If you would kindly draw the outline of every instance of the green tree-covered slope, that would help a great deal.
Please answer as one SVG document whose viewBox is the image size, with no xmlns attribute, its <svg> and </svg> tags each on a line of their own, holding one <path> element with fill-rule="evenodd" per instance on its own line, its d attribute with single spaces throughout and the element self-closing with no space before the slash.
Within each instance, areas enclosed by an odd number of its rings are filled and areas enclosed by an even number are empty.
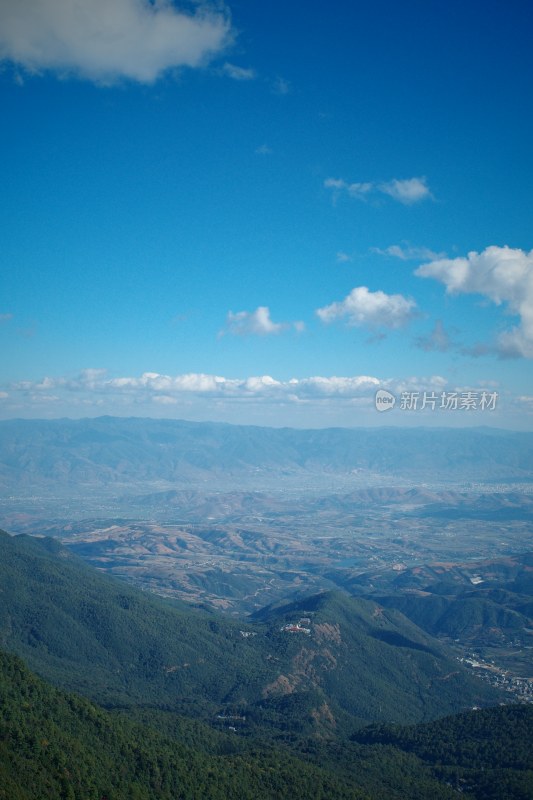
<svg viewBox="0 0 533 800">
<path fill-rule="evenodd" d="M 273 800 L 441 800 L 530 800 L 533 796 L 533 708 L 525 706 L 501 707 L 466 713 L 415 726 L 372 726 L 361 730 L 349 740 L 294 738 L 283 747 L 217 733 L 177 718 L 165 731 L 156 731 L 157 712 L 149 725 L 132 722 L 125 713 L 107 712 L 85 699 L 57 690 L 32 674 L 17 657 L 0 652 L 0 800 L 207 800 L 222 798 Z"/>
<path fill-rule="evenodd" d="M 320 800 L 363 800 L 366 795 L 350 786 L 349 781 L 282 752 L 269 749 L 261 749 L 224 756 L 211 756 L 184 746 L 174 739 L 163 737 L 148 727 L 140 727 L 106 712 L 86 700 L 55 689 L 30 673 L 17 657 L 0 653 L 0 799 L 5 800 L 194 800 L 252 800 L 302 797 Z"/>
<path fill-rule="evenodd" d="M 222 707 L 245 709 L 251 721 L 287 727 L 288 720 L 304 731 L 308 726 L 335 730 L 355 718 L 359 724 L 370 721 L 419 721 L 499 699 L 493 690 L 472 677 L 444 653 L 437 642 L 396 611 L 382 608 L 374 602 L 328 593 L 271 612 L 250 624 L 238 623 L 216 615 L 175 606 L 89 568 L 53 540 L 0 534 L 0 646 L 23 657 L 32 669 L 62 688 L 79 692 L 104 705 L 158 705 L 181 710 L 193 716 L 213 717 Z M 311 614 L 311 635 L 281 631 L 283 623 Z M 242 627 L 255 636 L 241 636 Z"/>
<path fill-rule="evenodd" d="M 365 745 L 390 747 L 415 756 L 424 764 L 431 767 L 432 775 L 469 796 L 482 800 L 530 800 L 533 796 L 533 705 L 512 705 L 473 711 L 410 727 L 394 726 L 372 726 L 357 733 L 353 740 Z"/>
</svg>

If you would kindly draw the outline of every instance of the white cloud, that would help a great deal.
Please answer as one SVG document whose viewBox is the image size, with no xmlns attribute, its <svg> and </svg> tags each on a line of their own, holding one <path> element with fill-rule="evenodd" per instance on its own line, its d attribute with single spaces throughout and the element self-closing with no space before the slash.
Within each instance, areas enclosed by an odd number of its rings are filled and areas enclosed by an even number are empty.
<svg viewBox="0 0 533 800">
<path fill-rule="evenodd" d="M 342 179 L 327 178 L 329 179 L 325 179 L 324 184 L 325 187 L 339 190 L 346 189 L 348 184 Z"/>
<path fill-rule="evenodd" d="M 363 200 L 374 194 L 385 194 L 405 205 L 412 205 L 425 199 L 431 198 L 432 195 L 427 185 L 426 177 L 415 177 L 408 179 L 395 179 L 385 182 L 348 182 L 341 178 L 329 178 L 324 181 L 324 187 L 334 190 L 335 196 L 345 191 L 350 197 Z"/>
<path fill-rule="evenodd" d="M 221 330 L 219 335 L 229 334 L 242 336 L 253 335 L 265 336 L 270 335 L 276 335 L 292 326 L 288 323 L 276 323 L 271 319 L 269 307 L 264 306 L 260 306 L 253 312 L 244 311 L 236 312 L 228 312 L 225 329 Z M 298 321 L 292 324 L 297 331 L 301 332 L 305 327 L 303 322 Z"/>
<path fill-rule="evenodd" d="M 414 177 L 414 178 L 403 180 L 394 179 L 388 182 L 382 183 L 376 187 L 379 191 L 389 195 L 403 204 L 411 205 L 424 199 L 431 197 L 431 193 L 427 185 L 425 177 Z"/>
<path fill-rule="evenodd" d="M 420 246 L 413 246 L 407 243 L 399 245 L 392 245 L 384 249 L 378 248 L 371 248 L 371 251 L 379 255 L 397 258 L 404 261 L 413 260 L 434 260 L 446 257 L 446 253 L 442 252 L 435 252 L 426 247 Z"/>
<path fill-rule="evenodd" d="M 315 376 L 289 382 L 291 384 L 293 391 L 301 397 L 329 397 L 333 396 L 356 397 L 367 394 L 381 385 L 381 381 L 377 377 L 367 376 L 339 377 L 336 376 L 330 377 Z"/>
<path fill-rule="evenodd" d="M 472 293 L 481 295 L 489 299 L 497 305 L 504 305 L 509 313 L 516 315 L 520 318 L 519 324 L 500 334 L 493 349 L 502 357 L 520 357 L 533 358 L 533 250 L 528 253 L 522 250 L 507 247 L 491 246 L 480 253 L 472 251 L 465 258 L 441 259 L 420 266 L 414 273 L 421 277 L 429 277 L 440 281 L 445 285 L 448 294 Z M 492 348 L 485 347 L 485 352 Z"/>
<path fill-rule="evenodd" d="M 170 392 L 183 393 L 215 393 L 226 380 L 217 376 L 193 373 L 189 373 L 173 377 L 157 373 L 145 372 L 139 378 L 126 377 L 102 380 L 99 385 L 101 389 L 125 391 L 134 390 L 144 390 L 151 393 L 157 393 L 162 392 L 168 395 Z M 78 389 L 79 385 L 73 384 L 70 388 Z M 81 386 L 85 385 L 82 378 Z"/>
<path fill-rule="evenodd" d="M 330 323 L 340 319 L 346 318 L 348 325 L 361 327 L 397 329 L 406 325 L 416 314 L 416 304 L 414 300 L 399 294 L 389 295 L 379 290 L 372 293 L 365 285 L 353 289 L 345 299 L 316 310 L 316 314 L 324 323 Z"/>
<path fill-rule="evenodd" d="M 229 15 L 218 5 L 198 4 L 193 14 L 180 10 L 169 0 L 93 0 L 8 0 L 0 3 L 0 60 L 9 60 L 32 72 L 51 70 L 64 74 L 70 73 L 99 82 L 111 82 L 124 78 L 150 84 L 168 69 L 180 67 L 200 67 L 225 48 L 231 38 Z"/>
<path fill-rule="evenodd" d="M 263 144 L 256 148 L 255 153 L 259 155 L 271 155 L 273 152 L 272 148 L 266 144 Z"/>
<path fill-rule="evenodd" d="M 242 387 L 247 393 L 254 394 L 260 394 L 281 388 L 282 388 L 283 384 L 268 375 L 255 377 L 250 377 L 243 381 L 241 387 L 236 386 L 233 381 L 232 389 L 234 390 Z"/>
<path fill-rule="evenodd" d="M 256 73 L 254 69 L 250 68 L 244 68 L 227 62 L 223 65 L 222 70 L 226 75 L 234 80 L 241 81 L 248 81 L 256 78 Z"/>
<path fill-rule="evenodd" d="M 383 385 L 391 385 L 391 381 L 383 381 L 374 376 L 330 377 L 317 376 L 281 381 L 268 375 L 254 376 L 238 379 L 202 373 L 190 373 L 172 376 L 153 372 L 146 372 L 139 376 L 107 377 L 106 370 L 84 370 L 76 378 L 54 377 L 47 376 L 38 381 L 21 381 L 7 386 L 14 395 L 25 395 L 35 400 L 58 399 L 57 395 L 51 395 L 51 391 L 67 393 L 72 397 L 105 396 L 139 402 L 148 400 L 163 405 L 175 404 L 181 398 L 189 396 L 236 400 L 270 398 L 276 398 L 284 402 L 288 400 L 297 401 L 334 397 L 354 398 L 364 396 L 370 397 L 372 391 Z"/>
<path fill-rule="evenodd" d="M 0 313 L 0 324 L 8 322 L 13 319 L 13 314 L 11 313 Z"/>
</svg>

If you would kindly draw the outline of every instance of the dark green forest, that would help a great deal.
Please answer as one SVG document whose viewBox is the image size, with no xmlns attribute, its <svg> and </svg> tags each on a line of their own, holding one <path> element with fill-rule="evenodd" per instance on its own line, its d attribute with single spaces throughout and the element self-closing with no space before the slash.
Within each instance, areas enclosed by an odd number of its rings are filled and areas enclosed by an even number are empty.
<svg viewBox="0 0 533 800">
<path fill-rule="evenodd" d="M 7 800 L 141 800 L 243 798 L 435 800 L 458 797 L 480 800 L 525 800 L 533 797 L 533 706 L 500 704 L 504 696 L 463 669 L 435 639 L 398 611 L 371 600 L 330 592 L 265 609 L 245 623 L 157 598 L 94 570 L 52 539 L 0 535 L 0 798 Z M 313 634 L 289 634 L 281 628 L 304 617 Z"/>
<path fill-rule="evenodd" d="M 245 799 L 298 797 L 327 798 L 364 798 L 364 794 L 351 788 L 348 781 L 336 778 L 332 773 L 271 748 L 211 756 L 174 738 L 162 736 L 149 726 L 142 726 L 112 715 L 83 698 L 54 689 L 30 673 L 18 658 L 0 653 L 0 797 L 6 800 L 104 800 L 168 800 L 236 797 Z"/>
<path fill-rule="evenodd" d="M 417 726 L 372 726 L 361 729 L 350 741 L 321 738 L 294 737 L 282 747 L 260 738 L 249 740 L 217 732 L 173 715 L 161 726 L 161 713 L 140 712 L 144 725 L 130 713 L 109 712 L 81 697 L 55 689 L 28 671 L 19 657 L 0 653 L 0 798 L 7 800 L 128 800 L 226 798 L 292 798 L 376 800 L 383 797 L 416 800 L 459 797 L 501 800 L 533 797 L 533 709 L 529 706 L 500 707 L 461 714 Z"/>
</svg>

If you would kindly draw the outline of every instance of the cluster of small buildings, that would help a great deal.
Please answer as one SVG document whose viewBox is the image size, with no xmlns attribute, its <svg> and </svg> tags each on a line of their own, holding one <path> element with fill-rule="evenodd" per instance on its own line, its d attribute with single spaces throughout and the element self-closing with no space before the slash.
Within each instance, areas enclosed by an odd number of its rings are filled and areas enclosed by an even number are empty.
<svg viewBox="0 0 533 800">
<path fill-rule="evenodd" d="M 524 702 L 533 703 L 533 679 L 529 678 L 525 678 L 507 675 L 502 675 L 490 682 L 494 685 L 498 686 L 513 694 L 517 700 Z"/>
<path fill-rule="evenodd" d="M 469 658 L 460 658 L 459 660 L 473 669 L 478 670 L 477 674 L 495 687 L 506 690 L 515 696 L 518 701 L 524 702 L 533 703 L 533 678 L 527 678 L 515 676 L 507 671 L 497 667 L 492 663 L 483 661 L 473 655 Z"/>
<path fill-rule="evenodd" d="M 310 627 L 304 627 L 311 624 L 311 618 L 305 617 L 300 619 L 297 623 L 288 623 L 281 627 L 281 632 L 296 633 L 301 633 L 309 635 L 312 633 Z"/>
</svg>

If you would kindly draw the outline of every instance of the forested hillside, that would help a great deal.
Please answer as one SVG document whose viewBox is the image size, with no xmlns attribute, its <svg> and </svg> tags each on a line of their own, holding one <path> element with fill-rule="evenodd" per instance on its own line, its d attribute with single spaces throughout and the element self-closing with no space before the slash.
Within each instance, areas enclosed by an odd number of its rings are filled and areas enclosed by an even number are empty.
<svg viewBox="0 0 533 800">
<path fill-rule="evenodd" d="M 324 593 L 301 602 L 271 609 L 249 623 L 233 621 L 218 614 L 177 606 L 127 585 L 88 566 L 52 539 L 0 534 L 0 586 L 3 591 L 0 613 L 0 645 L 26 659 L 30 667 L 57 685 L 86 695 L 109 706 L 147 704 L 166 706 L 208 719 L 226 710 L 248 716 L 250 725 L 272 724 L 276 729 L 346 728 L 372 721 L 419 721 L 482 704 L 497 702 L 500 694 L 473 677 L 432 638 L 397 611 L 383 608 L 377 603 L 339 593 Z M 308 617 L 307 631 L 283 629 Z"/>
<path fill-rule="evenodd" d="M 110 713 L 80 697 L 57 690 L 30 673 L 19 658 L 0 652 L 0 799 L 5 800 L 171 800 L 221 800 L 230 797 L 239 800 L 282 800 L 296 797 L 317 800 L 448 800 L 461 797 L 473 800 L 528 800 L 533 797 L 533 708 L 525 706 L 502 707 L 467 713 L 416 726 L 374 726 L 360 730 L 350 741 L 333 737 L 294 737 L 274 745 L 261 736 L 244 740 L 236 734 L 221 734 L 172 715 L 163 726 L 164 712 L 137 714 L 146 719 L 133 721 L 134 712 Z"/>
<path fill-rule="evenodd" d="M 279 750 L 265 749 L 219 756 L 210 756 L 186 746 L 175 739 L 165 738 L 146 726 L 141 727 L 121 718 L 114 717 L 86 700 L 54 689 L 30 673 L 18 658 L 0 653 L 0 796 L 4 800 L 165 800 L 225 800 L 230 797 L 248 800 L 300 797 L 312 797 L 318 800 L 364 800 L 365 794 L 350 787 L 349 782 Z"/>
</svg>

